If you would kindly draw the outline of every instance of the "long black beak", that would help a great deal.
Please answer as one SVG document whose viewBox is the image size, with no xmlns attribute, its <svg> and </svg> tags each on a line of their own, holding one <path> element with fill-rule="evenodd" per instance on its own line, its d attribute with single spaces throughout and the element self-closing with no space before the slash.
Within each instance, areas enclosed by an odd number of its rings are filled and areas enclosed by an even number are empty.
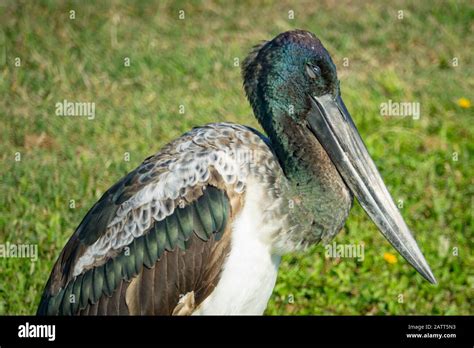
<svg viewBox="0 0 474 348">
<path fill-rule="evenodd" d="M 345 182 L 369 216 L 377 226 L 383 235 L 404 258 L 425 278 L 431 283 L 436 284 L 436 280 L 422 253 L 397 208 L 363 142 L 340 96 L 335 97 L 329 94 L 318 97 L 311 97 L 312 107 L 308 115 L 308 126 L 326 151 Z"/>
</svg>

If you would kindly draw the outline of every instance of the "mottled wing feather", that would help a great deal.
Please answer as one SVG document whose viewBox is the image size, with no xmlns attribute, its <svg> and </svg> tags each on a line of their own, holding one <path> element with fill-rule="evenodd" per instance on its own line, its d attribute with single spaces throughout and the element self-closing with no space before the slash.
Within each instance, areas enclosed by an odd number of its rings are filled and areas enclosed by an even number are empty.
<svg viewBox="0 0 474 348">
<path fill-rule="evenodd" d="M 72 279 L 55 295 L 45 292 L 38 313 L 50 315 L 102 314 L 107 315 L 130 314 L 171 314 L 178 301 L 180 296 L 192 291 L 196 292 L 196 305 L 200 303 L 214 286 L 230 246 L 229 237 L 218 243 L 221 234 L 231 234 L 227 218 L 231 212 L 230 204 L 225 192 L 209 185 L 197 200 L 182 208 L 177 208 L 174 213 L 163 220 L 157 222 L 142 236 L 133 240 L 120 254 Z M 215 215 L 210 209 L 209 205 L 216 209 Z M 209 272 L 210 268 L 216 271 Z M 184 243 L 179 243 L 180 238 Z"/>
</svg>

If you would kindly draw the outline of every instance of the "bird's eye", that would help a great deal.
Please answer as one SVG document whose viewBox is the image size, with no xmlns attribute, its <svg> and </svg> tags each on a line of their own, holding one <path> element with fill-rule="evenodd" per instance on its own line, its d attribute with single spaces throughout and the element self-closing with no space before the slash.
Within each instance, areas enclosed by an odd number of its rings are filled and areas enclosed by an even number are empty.
<svg viewBox="0 0 474 348">
<path fill-rule="evenodd" d="M 306 66 L 306 71 L 310 78 L 313 79 L 320 77 L 321 73 L 320 67 L 316 65 L 308 64 Z"/>
</svg>

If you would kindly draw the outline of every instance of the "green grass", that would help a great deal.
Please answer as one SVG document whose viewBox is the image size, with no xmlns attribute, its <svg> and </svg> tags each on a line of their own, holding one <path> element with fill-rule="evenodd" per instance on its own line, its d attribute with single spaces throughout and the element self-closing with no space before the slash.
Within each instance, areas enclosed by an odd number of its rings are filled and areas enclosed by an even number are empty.
<svg viewBox="0 0 474 348">
<path fill-rule="evenodd" d="M 265 2 L 258 6 L 246 1 L 232 6 L 223 2 L 104 2 L 8 1 L 0 6 L 0 166 L 2 175 L 0 201 L 0 243 L 38 243 L 40 260 L 0 258 L 0 314 L 33 314 L 52 266 L 63 246 L 87 211 L 106 189 L 166 143 L 194 126 L 217 121 L 231 121 L 258 127 L 243 93 L 239 67 L 234 67 L 234 57 L 242 61 L 251 46 L 290 28 L 301 28 L 316 32 L 331 53 L 338 68 L 344 99 L 395 200 L 403 200 L 402 214 L 414 233 L 440 285 L 434 287 L 425 281 L 398 255 L 396 264 L 388 264 L 383 257 L 384 252 L 394 252 L 359 206 L 355 206 L 344 228 L 334 240 L 338 243 L 365 243 L 365 260 L 324 258 L 324 246 L 316 246 L 307 252 L 285 256 L 267 314 L 474 314 L 473 197 L 472 163 L 473 145 L 472 108 L 461 108 L 456 101 L 462 97 L 471 99 L 474 85 L 472 59 L 474 9 L 470 1 L 362 2 L 342 3 L 329 1 Z M 55 117 L 55 103 L 65 100 L 96 102 L 96 119 Z M 421 102 L 421 119 L 379 116 L 379 104 L 387 100 Z M 185 10 L 185 20 L 178 20 L 179 9 Z M 131 67 L 124 67 L 124 57 L 131 58 Z M 69 20 L 70 9 L 76 10 L 76 19 Z M 289 10 L 294 10 L 295 20 L 288 20 Z M 15 57 L 21 57 L 21 67 L 15 67 Z M 405 11 L 403 20 L 397 18 L 399 9 Z M 454 56 L 460 61 L 457 67 L 451 66 Z M 124 161 L 124 152 L 130 152 L 130 162 Z M 76 201 L 75 210 L 68 207 L 71 199 Z M 178 113 L 179 105 L 185 105 L 185 114 Z M 16 152 L 21 153 L 21 162 L 14 161 Z M 343 65 L 343 58 L 349 58 L 349 67 Z"/>
</svg>

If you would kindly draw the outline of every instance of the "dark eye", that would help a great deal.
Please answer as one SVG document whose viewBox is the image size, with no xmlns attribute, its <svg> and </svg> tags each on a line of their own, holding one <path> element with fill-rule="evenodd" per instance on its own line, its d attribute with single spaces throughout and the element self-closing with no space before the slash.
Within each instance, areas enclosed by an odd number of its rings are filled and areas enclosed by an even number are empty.
<svg viewBox="0 0 474 348">
<path fill-rule="evenodd" d="M 306 71 L 310 78 L 315 79 L 321 76 L 321 70 L 319 66 L 310 64 L 307 64 L 306 67 Z"/>
</svg>

